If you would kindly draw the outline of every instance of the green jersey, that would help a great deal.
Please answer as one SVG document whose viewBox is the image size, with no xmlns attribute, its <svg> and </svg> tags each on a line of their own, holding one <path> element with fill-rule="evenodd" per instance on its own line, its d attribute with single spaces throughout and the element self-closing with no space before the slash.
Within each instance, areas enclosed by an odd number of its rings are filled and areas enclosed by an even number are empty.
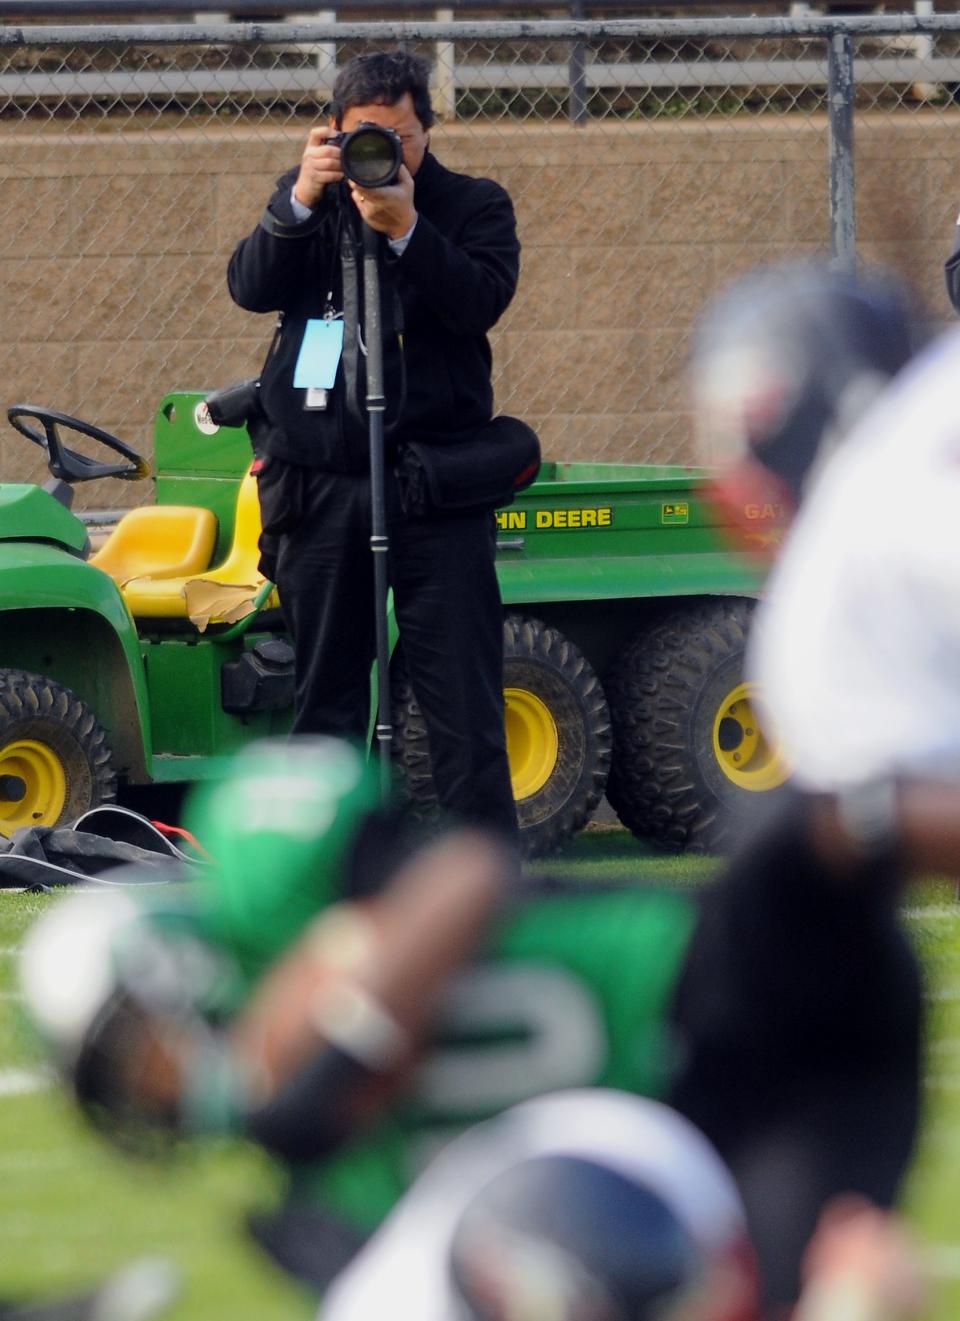
<svg viewBox="0 0 960 1321">
<path fill-rule="evenodd" d="M 319 1206 L 365 1232 L 380 1221 L 442 1143 L 469 1124 L 486 1119 L 529 1097 L 568 1087 L 607 1086 L 647 1095 L 661 1095 L 668 1078 L 671 1050 L 665 1015 L 695 922 L 696 906 L 689 896 L 643 889 L 581 890 L 533 895 L 512 910 L 489 939 L 484 956 L 452 985 L 442 1006 L 436 1036 L 411 1088 L 376 1126 L 323 1162 L 294 1172 L 291 1177 L 293 1201 Z"/>
<path fill-rule="evenodd" d="M 527 889 L 498 921 L 476 961 L 460 974 L 441 1000 L 433 1034 L 415 1076 L 377 1121 L 323 1159 L 289 1166 L 284 1210 L 271 1231 L 283 1235 L 287 1216 L 306 1221 L 309 1262 L 293 1264 L 260 1232 L 261 1241 L 289 1269 L 317 1283 L 328 1277 L 323 1235 L 330 1226 L 338 1244 L 346 1240 L 348 1256 L 381 1221 L 440 1147 L 467 1126 L 495 1116 L 521 1100 L 562 1089 L 603 1086 L 651 1096 L 663 1095 L 672 1071 L 668 1012 L 696 922 L 698 905 L 692 895 L 646 888 L 590 888 L 549 881 Z M 178 985 L 186 988 L 196 1011 L 212 1023 L 227 1023 L 243 1006 L 260 975 L 276 955 L 278 943 L 265 920 L 257 931 L 259 943 L 229 939 L 213 894 L 200 891 L 189 906 L 154 898 L 144 915 L 147 928 L 177 951 Z M 206 1079 L 203 1094 L 190 1096 L 199 1131 L 214 1131 L 236 1118 L 229 1097 Z M 134 942 L 129 955 L 139 964 L 142 959 Z M 345 1263 L 337 1254 L 330 1274 Z"/>
</svg>

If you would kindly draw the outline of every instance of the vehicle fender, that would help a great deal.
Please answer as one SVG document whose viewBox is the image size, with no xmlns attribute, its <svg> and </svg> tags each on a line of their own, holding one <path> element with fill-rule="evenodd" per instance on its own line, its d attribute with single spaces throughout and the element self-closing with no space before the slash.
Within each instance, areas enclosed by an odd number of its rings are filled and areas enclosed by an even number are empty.
<svg viewBox="0 0 960 1321">
<path fill-rule="evenodd" d="M 121 773 L 135 780 L 146 778 L 152 759 L 149 704 L 143 662 L 135 625 L 114 580 L 96 567 L 52 544 L 3 543 L 0 553 L 0 666 L 45 674 L 68 687 L 91 706 L 106 729 Z"/>
</svg>

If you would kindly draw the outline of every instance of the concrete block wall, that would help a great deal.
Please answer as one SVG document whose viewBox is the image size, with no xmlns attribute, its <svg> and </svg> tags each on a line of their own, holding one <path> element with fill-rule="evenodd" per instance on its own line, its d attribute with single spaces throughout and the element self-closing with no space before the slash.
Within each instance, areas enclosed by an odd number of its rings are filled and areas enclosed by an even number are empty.
<svg viewBox="0 0 960 1321">
<path fill-rule="evenodd" d="M 819 116 L 774 116 L 683 122 L 440 126 L 434 132 L 434 150 L 451 167 L 498 178 L 514 197 L 524 249 L 519 294 L 493 334 L 498 404 L 537 426 L 548 458 L 679 461 L 691 460 L 683 359 L 691 321 L 707 296 L 736 272 L 760 261 L 825 251 L 827 240 L 826 124 Z M 298 159 L 306 127 L 168 129 L 110 125 L 100 134 L 23 126 L 0 139 L 0 403 L 34 401 L 85 417 L 149 453 L 155 404 L 167 388 L 211 388 L 257 371 L 273 321 L 234 308 L 225 289 L 225 265 L 235 243 L 255 222 L 277 175 Z M 934 111 L 860 117 L 856 127 L 858 245 L 863 258 L 903 271 L 939 321 L 949 317 L 941 273 L 958 205 L 952 119 Z M 31 447 L 6 427 L 0 433 L 0 480 L 33 480 L 44 471 Z M 79 505 L 111 508 L 150 499 L 148 488 L 112 482 L 84 490 Z"/>
</svg>

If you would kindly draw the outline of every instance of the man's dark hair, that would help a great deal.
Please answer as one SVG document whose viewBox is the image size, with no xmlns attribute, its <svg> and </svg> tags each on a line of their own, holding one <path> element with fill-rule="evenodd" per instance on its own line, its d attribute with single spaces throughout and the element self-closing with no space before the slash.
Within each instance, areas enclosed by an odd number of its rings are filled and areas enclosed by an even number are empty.
<svg viewBox="0 0 960 1321">
<path fill-rule="evenodd" d="M 398 49 L 394 51 L 376 52 L 353 57 L 337 76 L 333 90 L 331 108 L 336 124 L 340 126 L 347 110 L 354 106 L 376 104 L 395 105 L 406 93 L 410 93 L 415 113 L 423 128 L 428 130 L 435 121 L 429 94 L 429 63 L 423 58 Z"/>
</svg>

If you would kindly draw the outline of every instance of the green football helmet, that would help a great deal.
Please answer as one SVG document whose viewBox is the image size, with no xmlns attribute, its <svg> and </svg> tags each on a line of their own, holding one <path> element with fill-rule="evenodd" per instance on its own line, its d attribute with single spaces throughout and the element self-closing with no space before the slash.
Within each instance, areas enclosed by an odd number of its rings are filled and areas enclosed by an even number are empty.
<svg viewBox="0 0 960 1321">
<path fill-rule="evenodd" d="M 248 744 L 227 766 L 222 777 L 195 790 L 187 806 L 186 823 L 211 856 L 213 865 L 203 874 L 202 883 L 208 889 L 209 919 L 214 937 L 229 948 L 249 976 L 256 977 L 319 912 L 342 897 L 344 862 L 364 820 L 379 803 L 377 778 L 362 752 L 349 743 L 334 738 L 301 736 L 290 741 L 269 740 Z"/>
</svg>

